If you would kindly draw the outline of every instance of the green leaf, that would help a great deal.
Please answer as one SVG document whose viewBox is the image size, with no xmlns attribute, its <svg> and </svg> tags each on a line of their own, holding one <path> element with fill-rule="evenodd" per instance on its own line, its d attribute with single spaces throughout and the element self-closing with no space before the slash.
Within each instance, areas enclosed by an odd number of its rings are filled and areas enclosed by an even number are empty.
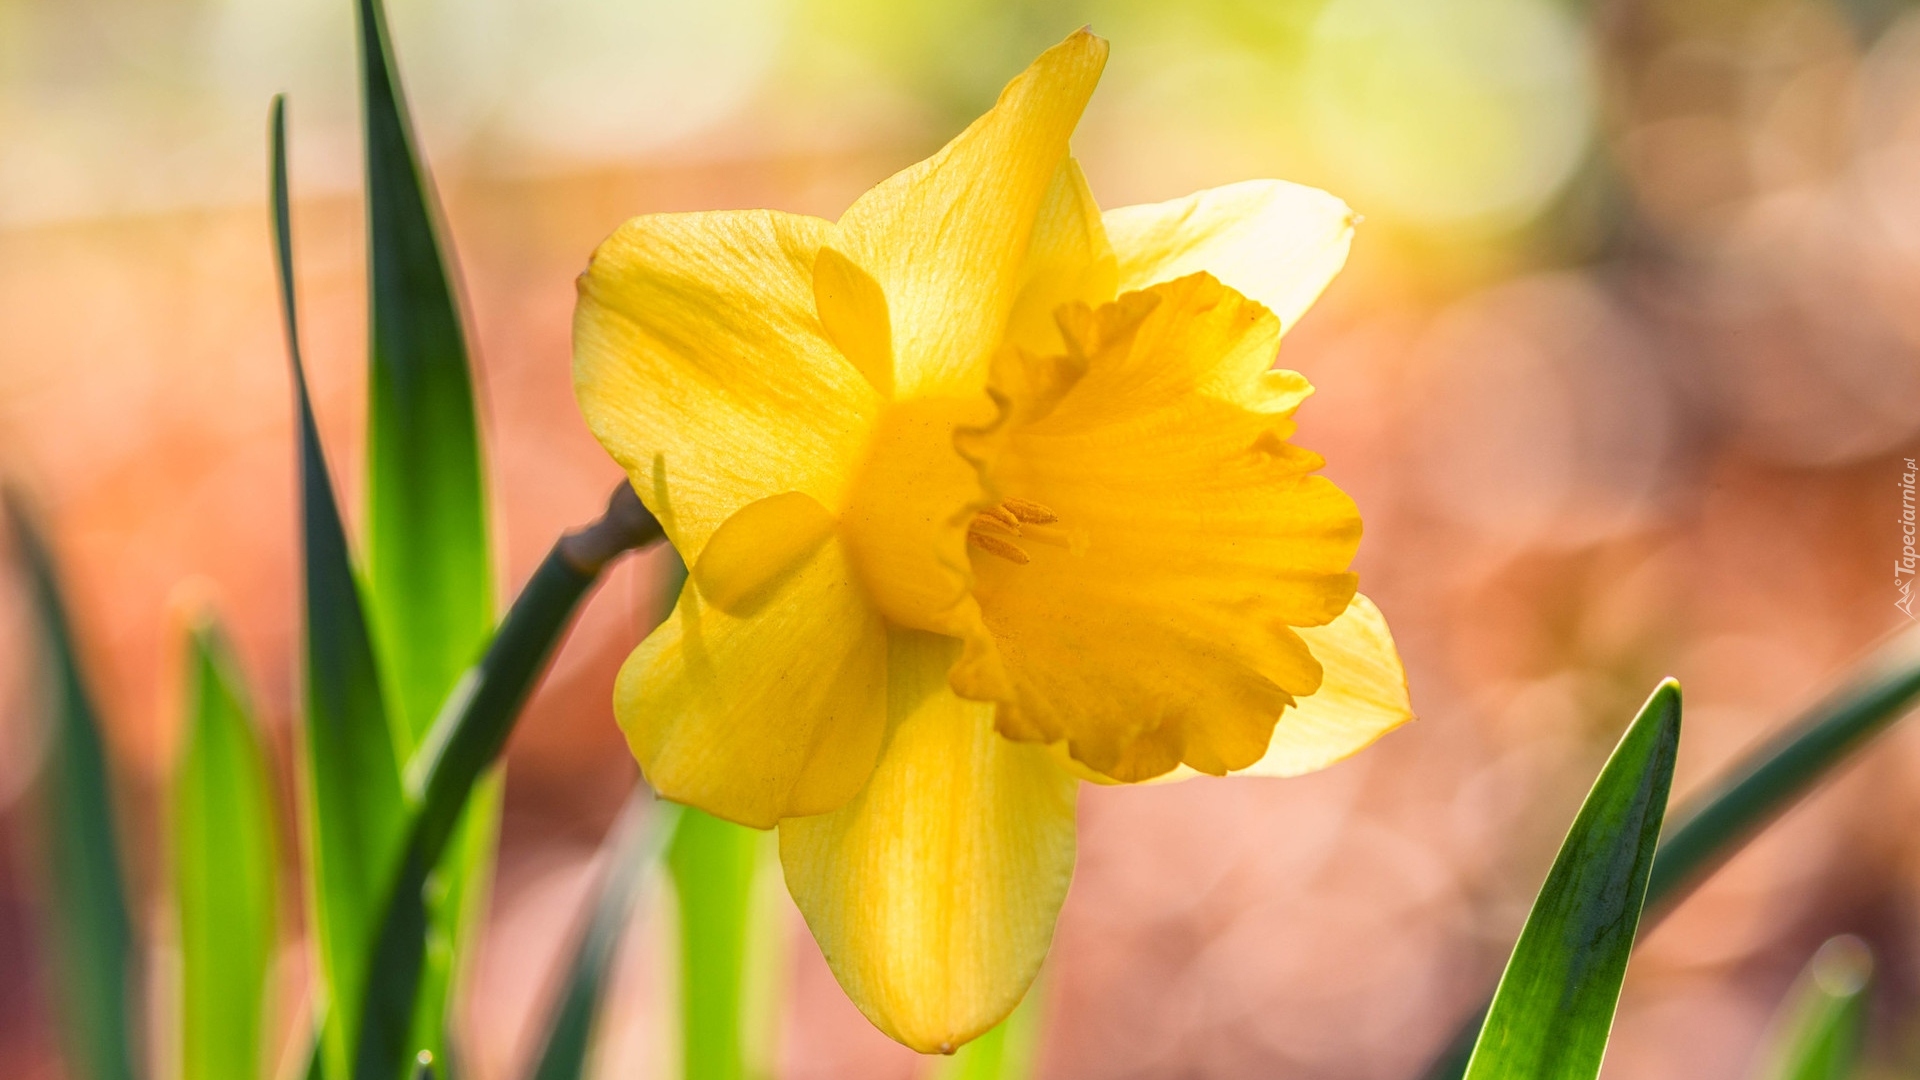
<svg viewBox="0 0 1920 1080">
<path fill-rule="evenodd" d="M 493 583 L 484 480 L 473 387 L 462 321 L 438 233 L 432 188 L 416 148 L 380 0 L 357 2 L 367 178 L 370 341 L 368 387 L 366 549 L 369 608 L 402 761 L 412 753 L 458 678 L 477 660 L 493 628 Z M 438 869 L 414 1040 L 445 1062 L 444 1028 L 461 948 L 478 927 L 497 827 L 501 784 L 496 777 L 473 799 L 461 833 Z"/>
<path fill-rule="evenodd" d="M 1864 1038 L 1867 1005 L 1873 965 L 1870 952 L 1859 939 L 1848 935 L 1830 939 L 1818 950 L 1783 1005 L 1768 1052 L 1757 1075 L 1764 1080 L 1844 1080 L 1854 1074 Z"/>
<path fill-rule="evenodd" d="M 1753 836 L 1911 708 L 1920 697 L 1920 632 L 1910 631 L 1897 638 L 1851 673 L 1844 684 L 1676 811 L 1674 824 L 1661 846 L 1649 888 L 1648 906 L 1662 916 Z"/>
<path fill-rule="evenodd" d="M 672 803 L 656 802 L 643 790 L 633 795 L 608 841 L 608 851 L 588 919 L 571 956 L 558 995 L 545 1022 L 543 1042 L 532 1075 L 534 1080 L 584 1080 L 592 1031 L 613 960 L 630 919 L 633 904 L 680 819 L 681 809 Z"/>
<path fill-rule="evenodd" d="M 1769 823 L 1792 806 L 1895 721 L 1906 715 L 1920 697 L 1920 631 L 1908 630 L 1897 635 L 1849 675 L 1845 682 L 1673 813 L 1673 823 L 1659 849 L 1648 888 L 1644 917 L 1650 927 L 1674 908 L 1694 888 Z M 1460 1080 L 1484 1012 L 1484 1007 L 1464 1024 L 1425 1072 L 1423 1080 Z"/>
<path fill-rule="evenodd" d="M 277 847 L 273 824 L 278 820 L 268 765 L 231 653 L 217 627 L 208 620 L 192 627 L 186 658 L 185 742 L 174 780 L 172 802 L 172 870 L 178 911 L 181 957 L 180 1076 L 203 1080 L 253 1080 L 260 1075 L 269 972 L 277 942 Z"/>
<path fill-rule="evenodd" d="M 1013 1012 L 1003 1021 L 941 1062 L 933 1071 L 931 1080 L 1032 1080 L 1039 1048 L 1044 1012 L 1042 982 L 1036 982 Z"/>
<path fill-rule="evenodd" d="M 281 291 L 298 407 L 306 613 L 305 714 L 302 727 L 303 811 L 309 886 L 329 1011 L 323 1049 L 329 1076 L 345 1076 L 358 1035 L 362 999 L 368 986 L 368 953 L 401 849 L 406 811 L 394 743 L 360 593 L 304 378 L 294 294 L 283 98 L 275 98 L 272 113 L 272 199 Z"/>
<path fill-rule="evenodd" d="M 1590 1080 L 1599 1073 L 1641 911 L 1670 788 L 1679 735 L 1681 710 L 1678 684 L 1668 679 L 1655 690 L 1619 743 L 1589 793 L 1539 893 L 1506 968 L 1467 1070 L 1468 1080 Z"/>
<path fill-rule="evenodd" d="M 133 996 L 134 945 L 112 811 L 113 786 L 97 713 L 82 670 L 76 643 L 51 551 L 19 497 L 10 489 L 3 492 L 17 552 L 30 585 L 42 646 L 46 688 L 54 719 L 41 788 L 51 897 L 49 905 L 68 1065 L 77 1080 L 131 1080 L 135 1075 Z"/>
<path fill-rule="evenodd" d="M 464 330 L 437 235 L 433 195 L 415 148 L 380 0 L 358 0 L 367 180 L 370 342 L 367 447 L 367 557 L 370 603 L 407 756 L 431 724 L 453 683 L 477 660 L 492 628 L 492 570 L 480 448 Z"/>
<path fill-rule="evenodd" d="M 445 853 L 477 782 L 498 758 L 524 705 L 581 599 L 609 561 L 628 550 L 660 540 L 662 530 L 626 484 L 620 484 L 600 522 L 559 539 L 512 606 L 481 662 L 464 675 L 406 769 L 406 786 L 416 810 L 408 825 L 399 868 L 380 908 L 379 929 L 368 964 L 372 977 L 363 1003 L 352 1075 L 358 1080 L 390 1080 L 405 1075 L 417 1049 L 411 1041 L 411 1024 L 421 987 L 422 959 L 427 946 L 427 889 L 431 869 Z"/>
<path fill-rule="evenodd" d="M 677 895 L 681 935 L 681 989 L 683 1076 L 703 1080 L 742 1080 L 747 1076 L 749 955 L 755 881 L 769 834 L 722 820 L 690 807 L 684 811 L 667 857 Z"/>
</svg>

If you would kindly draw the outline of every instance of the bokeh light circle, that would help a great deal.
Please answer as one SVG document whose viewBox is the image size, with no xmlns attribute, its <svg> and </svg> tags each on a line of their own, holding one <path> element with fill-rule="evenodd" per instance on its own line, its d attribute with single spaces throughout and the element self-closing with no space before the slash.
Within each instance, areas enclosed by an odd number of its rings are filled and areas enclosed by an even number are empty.
<svg viewBox="0 0 1920 1080">
<path fill-rule="evenodd" d="M 1592 131 L 1595 93 L 1590 53 L 1582 31 L 1561 8 L 1540 0 L 1331 0 L 1314 25 L 1302 78 L 1307 127 L 1315 149 L 1339 180 L 1339 191 L 1364 212 L 1393 216 L 1424 226 L 1504 227 L 1523 221 L 1541 209 L 1570 177 L 1584 155 Z"/>
<path fill-rule="evenodd" d="M 781 0 L 707 0 L 695 5 L 666 0 L 593 0 L 562 7 L 531 5 L 512 58 L 524 71 L 521 94 L 506 104 L 507 119 L 517 138 L 560 154 L 589 158 L 621 157 L 679 139 L 712 125 L 738 109 L 760 86 L 785 38 L 788 5 Z"/>
</svg>

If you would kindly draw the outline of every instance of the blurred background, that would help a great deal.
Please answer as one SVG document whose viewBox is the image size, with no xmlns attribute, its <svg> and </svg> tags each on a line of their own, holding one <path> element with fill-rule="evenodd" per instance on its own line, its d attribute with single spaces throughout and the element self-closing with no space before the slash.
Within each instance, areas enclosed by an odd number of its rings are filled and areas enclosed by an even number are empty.
<svg viewBox="0 0 1920 1080">
<path fill-rule="evenodd" d="M 574 413 L 568 374 L 572 280 L 598 239 L 638 212 L 765 205 L 827 216 L 959 130 L 1037 52 L 1086 22 L 1113 42 L 1112 61 L 1075 142 L 1095 192 L 1108 207 L 1264 175 L 1328 187 L 1365 214 L 1348 269 L 1283 346 L 1282 361 L 1316 383 L 1298 435 L 1363 508 L 1362 585 L 1388 613 L 1408 664 L 1419 721 L 1348 763 L 1300 781 L 1225 781 L 1084 793 L 1081 859 L 1047 977 L 1043 1078 L 1409 1078 L 1496 975 L 1577 802 L 1632 711 L 1660 674 L 1680 676 L 1689 704 L 1676 793 L 1681 796 L 1812 699 L 1873 641 L 1910 620 L 1894 606 L 1902 459 L 1920 454 L 1920 10 L 1897 0 L 1188 0 L 703 0 L 389 0 L 397 51 L 469 293 L 506 596 L 519 586 L 559 529 L 591 519 L 617 476 Z M 157 799 L 176 744 L 179 583 L 218 597 L 286 764 L 298 613 L 291 396 L 272 283 L 264 201 L 266 100 L 289 90 L 303 315 L 321 423 L 339 477 L 359 475 L 365 344 L 363 246 L 350 7 L 344 0 L 0 0 L 0 469 L 37 495 L 63 557 L 121 773 L 135 882 L 157 898 Z M 1920 1058 L 1920 730 L 1910 724 L 1769 832 L 1650 937 L 1630 972 L 1608 1077 L 1740 1077 L 1790 977 L 1828 934 L 1858 932 L 1880 955 L 1874 1055 L 1890 1071 Z M 461 1025 L 474 1078 L 505 1078 L 526 1050 L 535 1007 L 591 877 L 595 848 L 637 774 L 609 714 L 612 673 L 651 620 L 658 562 L 625 563 L 592 600 L 514 739 L 499 881 Z M 40 937 L 30 785 L 40 746 L 19 586 L 0 583 L 0 1075 L 59 1077 Z M 780 1078 L 917 1077 L 923 1063 L 870 1029 L 839 991 L 777 883 L 768 898 L 784 937 L 771 988 L 784 1010 L 767 1061 Z M 601 1075 L 667 1076 L 671 958 L 657 903 L 628 938 Z M 291 1028 L 307 973 L 288 942 L 283 1011 Z M 154 981 L 164 979 L 166 914 L 155 899 L 136 913 L 160 947 Z"/>
</svg>

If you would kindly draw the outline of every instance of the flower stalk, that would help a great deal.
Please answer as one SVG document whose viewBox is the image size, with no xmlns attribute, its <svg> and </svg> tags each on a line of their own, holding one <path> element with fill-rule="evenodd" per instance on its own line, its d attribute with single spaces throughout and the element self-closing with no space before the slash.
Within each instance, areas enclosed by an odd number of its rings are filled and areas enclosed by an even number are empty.
<svg viewBox="0 0 1920 1080">
<path fill-rule="evenodd" d="M 399 871 L 385 903 L 372 958 L 353 1073 L 357 1080 L 382 1080 L 401 1075 L 412 1054 L 408 1019 L 413 1015 L 426 939 L 428 877 L 444 849 L 475 784 L 501 753 L 524 704 L 586 592 L 615 557 L 661 540 L 661 526 L 622 482 L 599 521 L 559 539 L 511 607 L 482 660 L 459 681 L 406 770 L 406 789 L 415 806 Z"/>
</svg>

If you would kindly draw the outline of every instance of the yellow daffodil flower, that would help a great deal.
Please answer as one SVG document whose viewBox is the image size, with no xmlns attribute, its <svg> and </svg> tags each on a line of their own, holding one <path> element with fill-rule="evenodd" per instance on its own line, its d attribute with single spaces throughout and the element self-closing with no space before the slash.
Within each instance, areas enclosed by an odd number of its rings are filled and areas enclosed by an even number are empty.
<svg viewBox="0 0 1920 1080">
<path fill-rule="evenodd" d="M 573 371 L 581 410 L 692 570 L 676 609 L 621 669 L 614 708 L 648 780 L 662 795 L 754 827 L 777 827 L 788 886 L 843 987 L 878 1028 L 917 1051 L 949 1051 L 1002 1019 L 1025 992 L 1046 953 L 1074 865 L 1076 785 L 1204 773 L 1300 774 L 1346 757 L 1410 717 L 1403 673 L 1384 621 L 1349 572 L 1362 524 L 1349 497 L 1315 473 L 1322 459 L 1290 444 L 1293 412 L 1312 389 L 1297 373 L 1272 369 L 1279 340 L 1345 261 L 1354 217 L 1337 198 L 1280 181 L 1247 181 L 1166 203 L 1099 211 L 1067 144 L 1107 57 L 1107 43 L 1082 30 L 1039 57 L 986 114 L 938 153 L 868 191 L 836 222 L 767 210 L 650 215 L 631 220 L 601 246 L 580 282 Z"/>
</svg>

